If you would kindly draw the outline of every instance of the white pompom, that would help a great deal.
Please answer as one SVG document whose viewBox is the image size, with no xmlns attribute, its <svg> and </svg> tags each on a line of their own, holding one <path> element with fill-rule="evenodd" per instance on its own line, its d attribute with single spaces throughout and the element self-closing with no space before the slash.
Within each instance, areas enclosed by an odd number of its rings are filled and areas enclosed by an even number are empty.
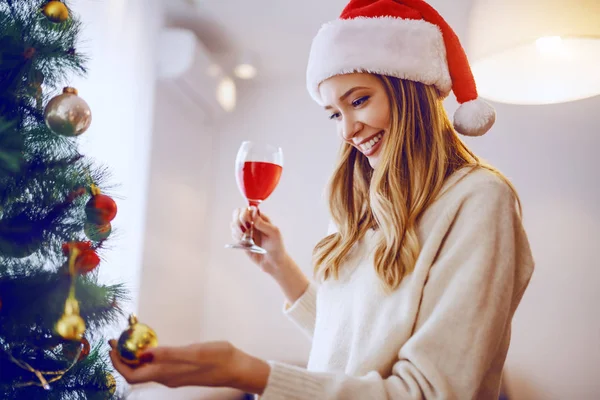
<svg viewBox="0 0 600 400">
<path fill-rule="evenodd" d="M 461 104 L 454 115 L 454 127 L 458 133 L 468 136 L 480 136 L 486 133 L 491 128 L 495 121 L 496 115 L 494 108 L 488 103 L 480 99 L 475 99 Z"/>
</svg>

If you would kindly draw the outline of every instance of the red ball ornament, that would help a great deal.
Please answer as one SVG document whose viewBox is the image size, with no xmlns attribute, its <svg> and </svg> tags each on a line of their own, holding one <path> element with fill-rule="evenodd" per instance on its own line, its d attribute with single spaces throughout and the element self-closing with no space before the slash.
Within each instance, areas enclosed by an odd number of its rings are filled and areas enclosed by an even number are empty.
<svg viewBox="0 0 600 400">
<path fill-rule="evenodd" d="M 68 194 L 66 199 L 68 202 L 72 202 L 79 197 L 84 195 L 88 191 L 83 187 L 79 187 L 81 188 L 78 188 Z"/>
<path fill-rule="evenodd" d="M 69 360 L 69 361 L 73 361 L 79 350 L 80 352 L 77 361 L 81 361 L 89 355 L 91 347 L 89 342 L 84 336 L 78 341 L 70 341 L 63 344 L 62 350 L 63 356 Z"/>
<path fill-rule="evenodd" d="M 86 250 L 90 250 L 92 247 L 92 243 L 88 241 L 84 242 L 73 242 L 65 243 L 62 245 L 62 249 L 63 253 L 65 256 L 69 256 L 70 252 L 75 248 L 79 250 L 80 253 Z"/>
<path fill-rule="evenodd" d="M 88 222 L 98 225 L 105 225 L 114 219 L 117 213 L 117 206 L 114 200 L 110 197 L 100 193 L 99 189 L 93 185 L 92 190 L 93 195 L 86 205 L 85 210 Z"/>
<path fill-rule="evenodd" d="M 26 59 L 30 59 L 35 55 L 36 51 L 37 50 L 33 47 L 29 47 L 24 51 L 23 56 Z"/>
<path fill-rule="evenodd" d="M 86 274 L 94 270 L 98 266 L 100 262 L 100 257 L 94 252 L 96 251 L 89 249 L 91 250 L 85 250 L 76 258 L 75 263 L 75 268 L 82 274 Z"/>
</svg>

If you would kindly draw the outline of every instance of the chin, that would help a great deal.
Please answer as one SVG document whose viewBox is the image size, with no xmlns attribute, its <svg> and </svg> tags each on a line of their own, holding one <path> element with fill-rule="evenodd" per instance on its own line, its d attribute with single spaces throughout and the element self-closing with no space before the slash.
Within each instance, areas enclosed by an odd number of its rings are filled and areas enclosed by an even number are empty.
<svg viewBox="0 0 600 400">
<path fill-rule="evenodd" d="M 369 163 L 374 170 L 377 166 L 379 159 L 378 161 L 378 157 L 374 157 L 372 158 L 368 158 Z"/>
</svg>

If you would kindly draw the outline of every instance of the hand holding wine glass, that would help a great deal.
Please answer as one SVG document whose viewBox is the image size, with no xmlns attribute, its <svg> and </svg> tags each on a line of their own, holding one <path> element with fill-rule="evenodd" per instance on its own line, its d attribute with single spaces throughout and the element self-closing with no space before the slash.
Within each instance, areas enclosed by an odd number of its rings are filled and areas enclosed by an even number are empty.
<svg viewBox="0 0 600 400">
<path fill-rule="evenodd" d="M 268 252 L 264 254 L 251 252 L 247 252 L 247 254 L 254 264 L 258 265 L 262 271 L 267 273 L 273 276 L 285 263 L 288 256 L 283 241 L 282 235 L 278 227 L 274 225 L 268 216 L 259 212 L 257 208 L 253 207 L 247 207 L 234 209 L 230 226 L 231 229 L 232 239 L 240 241 L 251 225 L 253 232 L 253 239 L 256 245 L 264 249 Z"/>
<path fill-rule="evenodd" d="M 282 172 L 283 164 L 283 154 L 281 149 L 267 144 L 260 144 L 250 141 L 244 141 L 239 148 L 236 159 L 236 180 L 241 193 L 248 200 L 249 207 L 255 207 L 258 214 L 258 208 L 261 203 L 268 198 L 278 184 Z M 253 239 L 253 219 L 248 220 L 247 218 L 243 221 L 245 225 L 242 229 L 243 235 L 238 243 L 226 245 L 226 248 L 242 249 L 258 254 L 267 254 L 266 249 L 256 244 Z"/>
<path fill-rule="evenodd" d="M 232 236 L 237 243 L 225 246 L 229 248 L 244 249 L 255 264 L 275 279 L 290 303 L 295 302 L 305 291 L 309 284 L 308 279 L 286 251 L 280 231 L 265 214 L 258 210 L 259 204 L 267 198 L 275 188 L 281 175 L 283 163 L 282 149 L 267 145 L 259 145 L 252 142 L 243 142 L 238 152 L 236 160 L 236 178 L 240 191 L 249 203 L 249 207 L 234 210 L 231 224 Z"/>
</svg>

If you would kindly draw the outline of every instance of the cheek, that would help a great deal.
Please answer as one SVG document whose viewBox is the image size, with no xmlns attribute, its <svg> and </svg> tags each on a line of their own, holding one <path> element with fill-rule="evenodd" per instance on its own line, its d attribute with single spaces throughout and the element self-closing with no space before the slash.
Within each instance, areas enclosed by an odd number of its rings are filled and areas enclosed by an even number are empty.
<svg viewBox="0 0 600 400">
<path fill-rule="evenodd" d="M 388 129 L 390 124 L 391 112 L 390 114 L 389 104 L 386 102 L 379 107 L 378 118 L 378 126 L 382 128 Z"/>
<path fill-rule="evenodd" d="M 375 128 L 388 129 L 390 124 L 390 115 L 389 104 L 386 102 L 378 102 L 373 104 L 366 111 L 365 119 L 367 124 Z"/>
<path fill-rule="evenodd" d="M 342 125 L 340 123 L 336 123 L 336 131 L 338 136 L 341 140 L 345 140 L 343 133 Z"/>
</svg>

